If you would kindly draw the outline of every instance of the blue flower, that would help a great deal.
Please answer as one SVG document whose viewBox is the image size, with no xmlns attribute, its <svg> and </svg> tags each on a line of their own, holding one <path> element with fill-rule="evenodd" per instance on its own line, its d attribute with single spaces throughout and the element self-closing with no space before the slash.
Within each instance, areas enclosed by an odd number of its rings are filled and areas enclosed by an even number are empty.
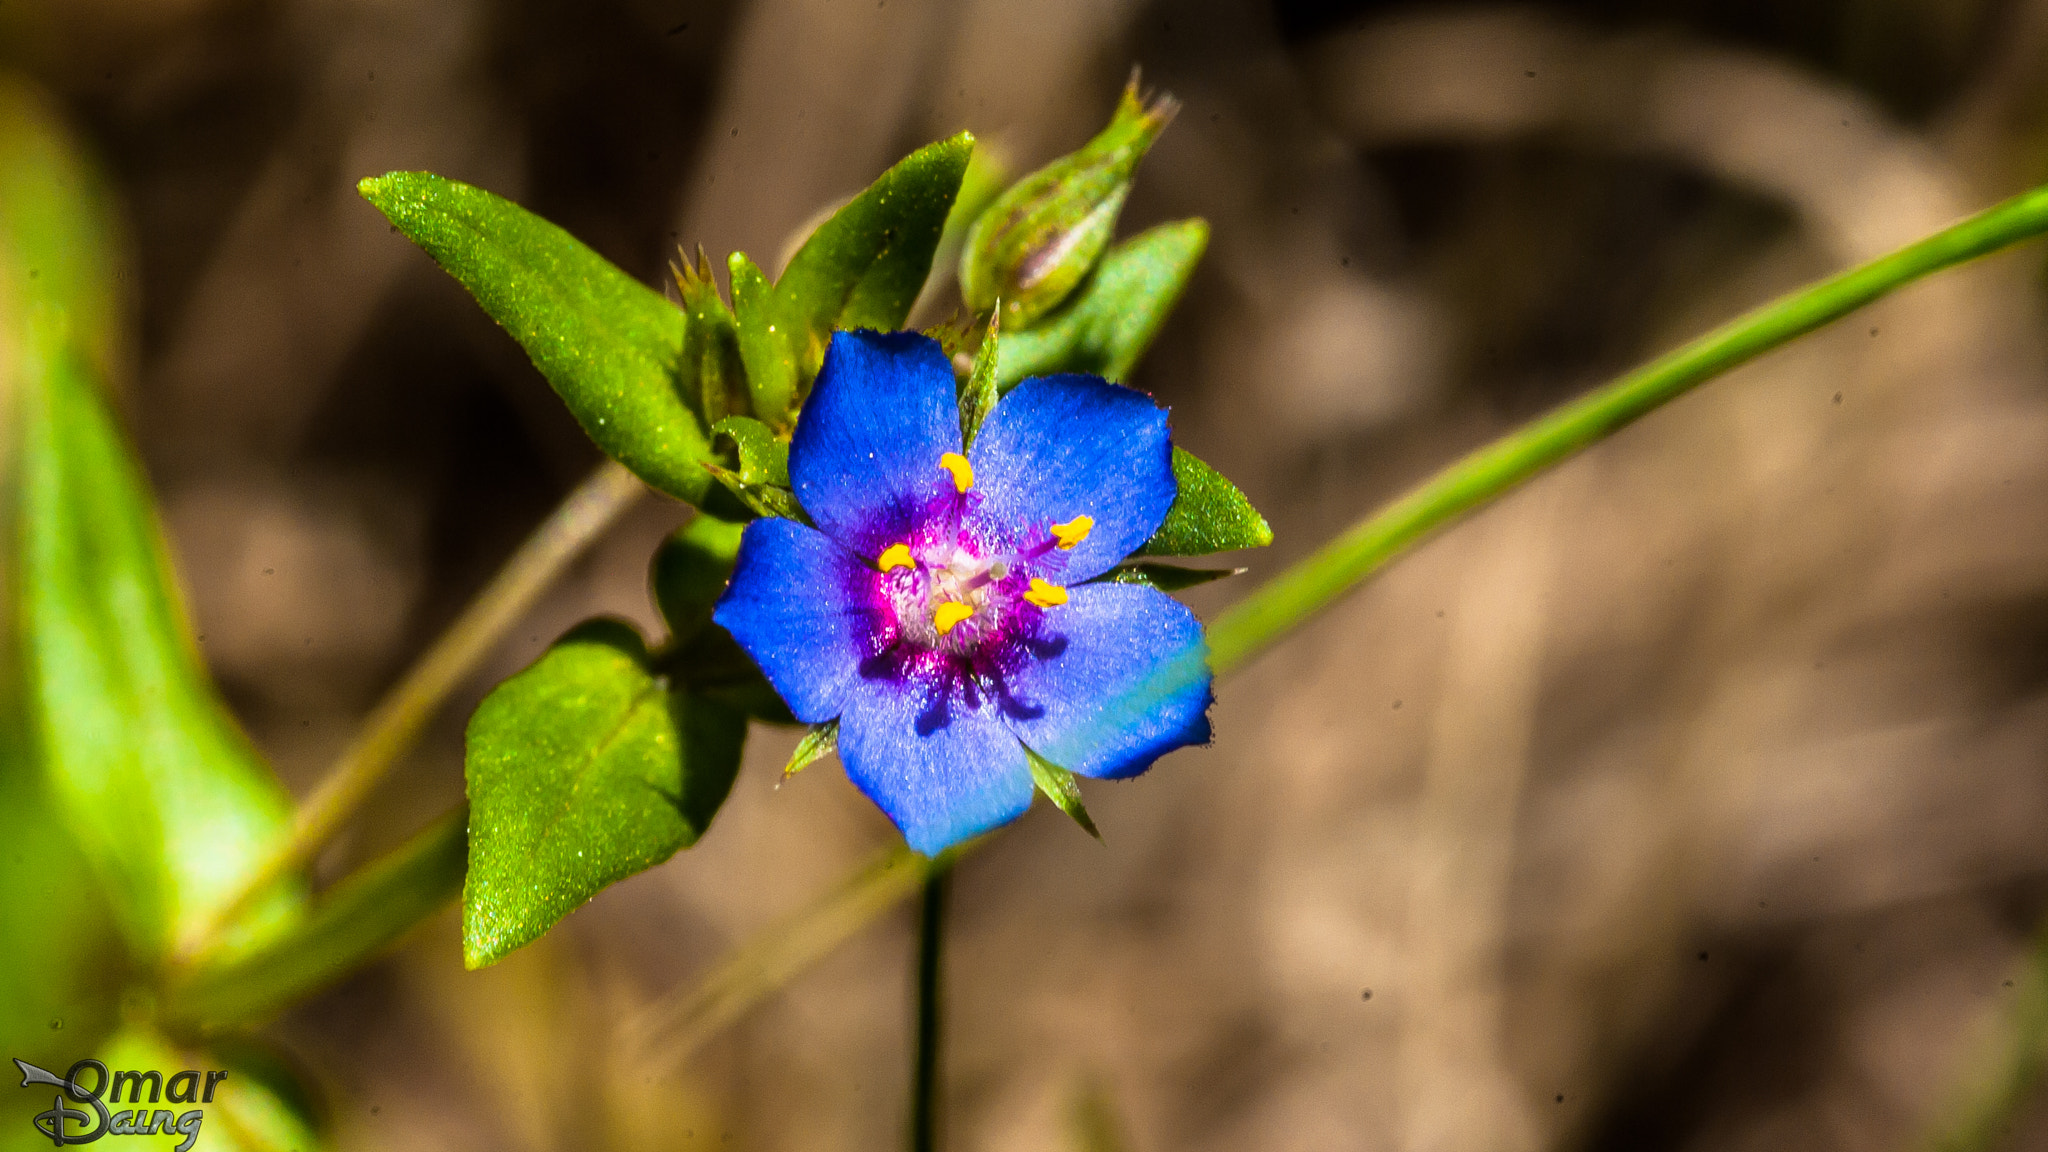
<svg viewBox="0 0 2048 1152">
<path fill-rule="evenodd" d="M 918 333 L 836 333 L 792 439 L 788 468 L 795 494 L 817 528 L 780 518 L 759 519 L 745 529 L 734 574 L 713 618 L 738 639 L 802 722 L 839 721 L 838 751 L 852 781 L 892 818 L 913 848 L 928 855 L 1022 815 L 1035 793 L 1025 748 L 1082 777 L 1123 778 L 1140 774 L 1165 751 L 1209 740 L 1210 679 L 1201 627 L 1186 607 L 1149 586 L 1095 581 L 1156 532 L 1176 494 L 1166 413 L 1141 393 L 1086 375 L 1025 379 L 999 401 L 963 454 L 954 374 L 938 343 Z"/>
</svg>

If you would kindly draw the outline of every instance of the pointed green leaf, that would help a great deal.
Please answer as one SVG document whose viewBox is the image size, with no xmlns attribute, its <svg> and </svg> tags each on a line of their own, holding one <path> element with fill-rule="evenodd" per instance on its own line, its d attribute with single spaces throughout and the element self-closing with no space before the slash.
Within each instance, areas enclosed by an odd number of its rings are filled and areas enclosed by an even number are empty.
<svg viewBox="0 0 2048 1152">
<path fill-rule="evenodd" d="M 1208 243 L 1208 224 L 1198 218 L 1158 226 L 1116 245 L 1103 258 L 1096 272 L 1063 307 L 1027 329 L 1006 330 L 998 373 L 999 386 L 1005 390 L 1026 377 L 1066 371 L 1093 373 L 1119 383 L 1127 379 L 1179 300 Z"/>
<path fill-rule="evenodd" d="M 738 768 L 747 722 L 740 712 L 671 685 L 651 671 L 645 646 L 630 624 L 596 619 L 568 633 L 534 664 L 500 685 L 480 704 L 467 729 L 466 771 L 471 809 L 468 873 L 464 893 L 464 961 L 472 969 L 496 962 L 535 938 L 608 885 L 657 864 L 699 839 L 725 798 Z"/>
<path fill-rule="evenodd" d="M 1050 762 L 1026 745 L 1025 750 L 1035 786 L 1090 835 L 1099 841 L 1103 838 L 1086 811 L 1078 784 L 1072 772 Z"/>
<path fill-rule="evenodd" d="M 1000 314 L 992 314 L 983 342 L 975 357 L 970 373 L 958 383 L 958 403 L 963 446 L 971 447 L 976 433 L 997 401 L 996 370 L 999 359 Z"/>
<path fill-rule="evenodd" d="M 358 182 L 360 193 L 457 280 L 522 347 L 599 448 L 654 487 L 695 504 L 704 497 L 711 480 L 700 466 L 710 453 L 704 427 L 684 395 L 686 315 L 658 293 L 636 281 L 558 227 L 489 192 L 425 172 L 394 172 Z"/>
<path fill-rule="evenodd" d="M 225 963 L 212 964 L 187 974 L 171 991 L 170 1015 L 207 1028 L 258 1021 L 348 974 L 454 899 L 461 890 L 467 857 L 467 809 L 459 809 L 327 891 L 304 921 L 260 947 Z"/>
<path fill-rule="evenodd" d="M 800 337 L 773 285 L 745 253 L 733 253 L 728 260 L 741 359 L 744 365 L 754 414 L 772 428 L 787 429 L 793 424 L 797 394 L 798 362 L 793 348 Z"/>
<path fill-rule="evenodd" d="M 1098 580 L 1110 582 L 1142 585 L 1166 592 L 1173 592 L 1241 574 L 1245 568 L 1219 569 L 1199 569 L 1155 563 L 1131 563 L 1116 567 Z"/>
<path fill-rule="evenodd" d="M 973 136 L 964 132 L 918 150 L 895 165 L 818 228 L 792 258 L 775 289 L 793 326 L 792 347 L 800 357 L 803 380 L 813 377 L 833 329 L 868 328 L 886 331 L 901 329 L 931 270 L 934 253 L 967 169 L 973 146 Z"/>
<path fill-rule="evenodd" d="M 41 788 L 99 878 L 134 957 L 147 963 L 231 889 L 287 823 L 287 798 L 214 694 L 188 630 L 146 483 L 102 396 L 101 367 L 112 340 L 113 284 L 103 196 L 48 109 L 13 85 L 0 85 L 0 405 L 0 457 L 9 460 L 9 482 L 0 485 L 0 560 L 14 642 L 0 680 L 17 684 L 27 752 L 42 774 Z M 296 895 L 280 890 L 247 922 L 231 948 L 278 927 L 296 911 Z"/>
<path fill-rule="evenodd" d="M 835 719 L 810 726 L 792 753 L 782 772 L 782 778 L 786 780 L 826 756 L 836 751 L 839 728 L 839 721 Z"/>
<path fill-rule="evenodd" d="M 670 630 L 671 646 L 688 642 L 709 624 L 711 611 L 731 576 L 744 525 L 701 514 L 666 538 L 657 550 L 651 564 L 650 582 L 655 600 Z"/>
<path fill-rule="evenodd" d="M 1137 555 L 1155 556 L 1193 556 L 1269 545 L 1273 539 L 1270 527 L 1245 496 L 1230 481 L 1190 453 L 1176 446 L 1171 455 L 1178 491 L 1163 524 Z"/>
<path fill-rule="evenodd" d="M 764 484 L 789 488 L 788 461 L 789 442 L 776 435 L 761 421 L 742 416 L 724 418 L 713 429 L 714 435 L 730 438 L 734 443 L 740 465 L 739 474 L 743 481 L 750 484 Z"/>
</svg>

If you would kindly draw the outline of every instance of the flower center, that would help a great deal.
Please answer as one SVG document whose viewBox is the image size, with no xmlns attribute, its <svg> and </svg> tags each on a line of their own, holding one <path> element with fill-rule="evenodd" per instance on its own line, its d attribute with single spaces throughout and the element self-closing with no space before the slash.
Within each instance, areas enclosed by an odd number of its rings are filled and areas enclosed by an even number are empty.
<svg viewBox="0 0 2048 1152">
<path fill-rule="evenodd" d="M 1024 603 L 1042 611 L 1067 603 L 1067 589 L 1025 570 L 1053 550 L 1071 551 L 1087 539 L 1095 523 L 1087 514 L 1048 526 L 1045 536 L 1020 547 L 985 548 L 982 541 L 961 526 L 961 513 L 974 481 L 973 468 L 963 456 L 947 452 L 938 463 L 951 477 L 957 494 L 945 523 L 929 525 L 940 531 L 916 533 L 922 538 L 890 545 L 875 559 L 904 637 L 920 648 L 966 654 L 1001 632 Z"/>
</svg>

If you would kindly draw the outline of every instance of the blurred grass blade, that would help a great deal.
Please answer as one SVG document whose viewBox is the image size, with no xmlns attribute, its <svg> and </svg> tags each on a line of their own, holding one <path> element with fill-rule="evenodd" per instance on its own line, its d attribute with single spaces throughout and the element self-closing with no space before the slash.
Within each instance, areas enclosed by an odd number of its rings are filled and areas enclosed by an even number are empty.
<svg viewBox="0 0 2048 1152">
<path fill-rule="evenodd" d="M 701 466 L 710 453 L 704 427 L 683 394 L 685 314 L 658 293 L 635 280 L 558 227 L 489 192 L 426 172 L 394 172 L 358 182 L 359 193 L 457 280 L 523 348 L 598 447 L 654 487 L 691 503 L 700 503 L 711 483 Z"/>
<path fill-rule="evenodd" d="M 0 356 L 5 356 L 15 481 L 9 485 L 9 613 L 16 620 L 27 731 L 52 799 L 103 883 L 130 947 L 144 961 L 160 955 L 175 932 L 224 897 L 286 823 L 287 798 L 215 696 L 190 637 L 146 484 L 101 394 L 112 333 L 101 328 L 115 313 L 104 201 L 54 121 L 18 87 L 0 88 L 0 299 Z M 277 890 L 237 943 L 282 925 L 296 909 L 296 894 Z"/>
<path fill-rule="evenodd" d="M 1118 382 L 1127 380 L 1182 295 L 1208 243 L 1209 227 L 1201 218 L 1159 225 L 1110 248 L 1093 274 L 1067 303 L 1029 328 L 1006 329 L 997 372 L 998 386 L 1005 391 L 1026 377 L 1067 371 L 1093 373 Z"/>
<path fill-rule="evenodd" d="M 461 891 L 467 855 L 467 809 L 459 807 L 394 851 L 335 885 L 301 923 L 256 949 L 223 964 L 210 964 L 186 975 L 172 991 L 171 1015 L 207 1027 L 254 1022 L 344 976 L 454 899 Z"/>
<path fill-rule="evenodd" d="M 699 838 L 726 797 L 738 767 L 748 721 L 743 713 L 669 685 L 651 669 L 642 639 L 628 623 L 595 619 L 571 631 L 530 667 L 499 685 L 475 711 L 466 734 L 466 772 L 471 809 L 468 873 L 464 888 L 463 951 L 467 967 L 487 967 L 536 938 L 605 887 L 663 861 Z"/>
</svg>

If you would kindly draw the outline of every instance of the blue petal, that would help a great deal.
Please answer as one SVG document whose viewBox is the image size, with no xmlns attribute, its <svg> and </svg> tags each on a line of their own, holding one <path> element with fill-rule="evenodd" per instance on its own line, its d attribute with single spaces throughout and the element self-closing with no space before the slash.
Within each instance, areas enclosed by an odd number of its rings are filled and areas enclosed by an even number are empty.
<svg viewBox="0 0 2048 1152">
<path fill-rule="evenodd" d="M 1021 745 L 995 714 L 993 702 L 983 698 L 970 705 L 956 686 L 907 680 L 875 679 L 864 681 L 849 697 L 838 735 L 838 750 L 850 779 L 893 820 L 913 849 L 930 857 L 957 842 L 1006 823 L 1025 813 L 1033 800 L 1034 786 Z"/>
<path fill-rule="evenodd" d="M 1017 736 L 1049 761 L 1083 776 L 1121 779 L 1142 773 L 1157 757 L 1180 746 L 1205 743 L 1211 738 L 1206 712 L 1212 699 L 1206 646 L 1200 624 L 1185 606 L 1156 590 L 1136 585 L 1105 583 L 1072 587 L 1067 604 L 1048 610 L 1038 639 L 1030 644 L 1040 658 L 1024 662 L 1006 677 L 1005 717 Z"/>
<path fill-rule="evenodd" d="M 786 519 L 766 518 L 749 523 L 744 531 L 732 579 L 714 609 L 713 620 L 726 629 L 751 656 L 799 720 L 815 724 L 839 715 L 872 644 L 885 626 L 872 597 L 861 592 L 875 577 L 854 557 L 815 529 Z"/>
<path fill-rule="evenodd" d="M 1159 528 L 1176 493 L 1166 413 L 1143 394 L 1091 376 L 1071 374 L 1027 379 L 1004 396 L 978 432 L 970 455 L 988 519 L 1015 530 L 1042 532 L 1047 525 L 1085 514 L 1095 519 L 1092 533 L 1069 556 L 1065 578 L 1079 582 L 1104 572 L 1142 545 Z"/>
<path fill-rule="evenodd" d="M 936 498 L 952 490 L 950 479 L 939 463 L 941 455 L 961 449 L 955 378 L 940 344 L 915 332 L 885 333 L 857 331 L 834 333 L 813 389 L 801 412 L 790 448 L 789 469 L 796 497 L 821 531 L 868 559 L 907 536 L 914 518 Z"/>
</svg>

